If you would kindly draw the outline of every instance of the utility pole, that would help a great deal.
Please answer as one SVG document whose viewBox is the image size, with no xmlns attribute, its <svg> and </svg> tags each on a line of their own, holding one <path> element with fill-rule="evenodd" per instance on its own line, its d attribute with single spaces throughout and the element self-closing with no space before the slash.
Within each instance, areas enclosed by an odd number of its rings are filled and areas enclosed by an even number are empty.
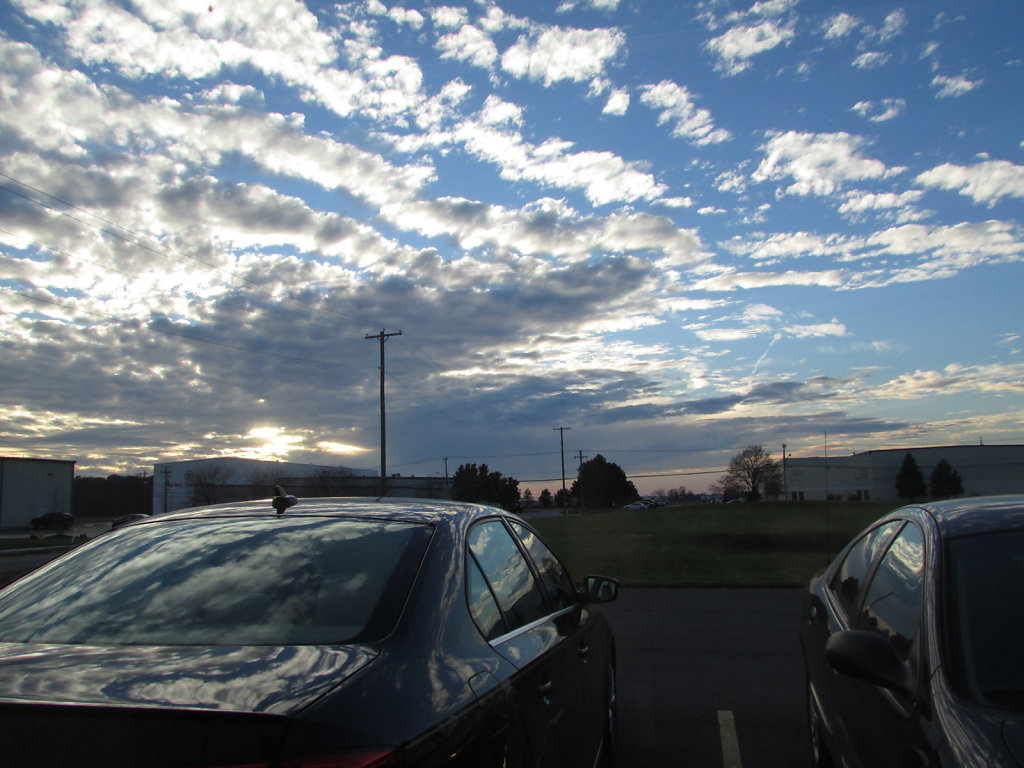
<svg viewBox="0 0 1024 768">
<path fill-rule="evenodd" d="M 385 397 L 385 360 L 384 345 L 387 339 L 394 336 L 402 335 L 401 330 L 388 334 L 383 328 L 380 333 L 375 335 L 365 335 L 365 339 L 379 339 L 380 347 L 380 426 L 381 449 L 380 453 L 381 465 L 381 483 L 380 494 L 382 498 L 387 495 L 386 454 L 386 420 Z"/>
<path fill-rule="evenodd" d="M 578 483 L 578 489 L 581 512 L 584 506 L 584 492 L 582 470 L 584 459 L 582 449 L 578 449 L 579 458 Z"/>
<path fill-rule="evenodd" d="M 786 455 L 787 445 L 783 441 L 782 446 L 782 467 L 784 491 L 784 500 L 788 500 L 788 491 L 786 471 Z"/>
<path fill-rule="evenodd" d="M 563 516 L 567 516 L 568 496 L 566 489 L 565 470 L 564 441 L 564 431 L 571 430 L 571 427 L 553 427 L 553 431 L 560 431 L 561 460 L 563 501 Z"/>
</svg>

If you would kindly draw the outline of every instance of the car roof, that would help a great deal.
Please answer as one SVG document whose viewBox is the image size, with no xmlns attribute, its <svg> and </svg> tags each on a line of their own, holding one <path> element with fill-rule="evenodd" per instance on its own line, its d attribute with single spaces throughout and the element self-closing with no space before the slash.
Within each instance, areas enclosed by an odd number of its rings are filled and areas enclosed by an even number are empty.
<svg viewBox="0 0 1024 768">
<path fill-rule="evenodd" d="M 952 537 L 1006 530 L 1024 529 L 1024 495 L 1007 495 L 1005 496 L 973 497 L 909 505 L 893 512 L 894 516 L 915 509 L 923 510 L 933 519 L 944 537 Z"/>
<path fill-rule="evenodd" d="M 287 508 L 280 516 L 326 516 L 353 517 L 434 524 L 464 522 L 468 519 L 497 515 L 519 519 L 503 509 L 490 505 L 417 498 L 329 497 L 298 498 L 296 504 Z M 209 517 L 279 517 L 270 498 L 260 500 L 217 504 L 188 508 L 169 513 L 154 515 L 150 520 L 163 521 Z"/>
</svg>

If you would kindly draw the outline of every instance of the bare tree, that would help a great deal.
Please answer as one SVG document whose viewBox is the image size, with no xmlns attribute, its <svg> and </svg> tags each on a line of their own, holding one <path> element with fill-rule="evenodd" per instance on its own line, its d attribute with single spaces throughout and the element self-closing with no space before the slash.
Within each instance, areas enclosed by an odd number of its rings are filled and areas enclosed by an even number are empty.
<svg viewBox="0 0 1024 768">
<path fill-rule="evenodd" d="M 732 458 L 724 478 L 712 486 L 712 491 L 722 494 L 724 498 L 743 498 L 754 502 L 764 496 L 777 496 L 782 490 L 782 475 L 780 466 L 763 447 L 758 445 L 748 447 Z"/>
<path fill-rule="evenodd" d="M 204 505 L 215 504 L 223 498 L 223 491 L 230 478 L 230 472 L 221 466 L 211 464 L 200 468 L 194 472 L 191 483 L 193 491 L 193 504 L 198 505 Z"/>
</svg>

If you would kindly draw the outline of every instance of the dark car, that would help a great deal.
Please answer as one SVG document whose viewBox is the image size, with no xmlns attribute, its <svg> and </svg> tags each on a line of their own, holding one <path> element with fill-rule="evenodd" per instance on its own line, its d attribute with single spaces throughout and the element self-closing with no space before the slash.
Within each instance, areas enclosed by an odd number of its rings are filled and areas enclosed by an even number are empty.
<svg viewBox="0 0 1024 768">
<path fill-rule="evenodd" d="M 827 569 L 813 579 L 804 603 L 800 633 L 807 675 L 807 707 L 815 765 L 884 768 L 891 766 L 971 766 L 993 768 L 1024 765 L 1024 496 L 965 499 L 907 506 L 886 515 L 848 544 Z"/>
<path fill-rule="evenodd" d="M 592 604 L 616 599 L 617 581 L 590 576 L 579 586 L 527 522 L 495 507 L 420 500 L 316 499 L 286 507 L 292 496 L 275 500 L 221 505 L 157 516 L 110 531 L 0 591 L 0 764 L 16 766 L 342 768 L 404 766 L 592 768 L 610 747 L 615 725 L 615 658 L 612 628 Z"/>
<path fill-rule="evenodd" d="M 129 513 L 115 518 L 111 523 L 111 529 L 134 523 L 143 520 L 149 519 L 151 516 L 145 513 Z"/>
<path fill-rule="evenodd" d="M 37 530 L 66 530 L 74 525 L 74 518 L 70 513 L 62 512 L 49 512 L 31 519 L 31 526 Z"/>
</svg>

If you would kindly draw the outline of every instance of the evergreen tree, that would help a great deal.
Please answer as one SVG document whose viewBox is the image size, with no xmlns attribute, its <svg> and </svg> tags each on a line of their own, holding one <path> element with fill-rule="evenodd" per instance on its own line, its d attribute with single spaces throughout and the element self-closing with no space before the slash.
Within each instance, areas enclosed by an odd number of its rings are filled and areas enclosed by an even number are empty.
<svg viewBox="0 0 1024 768">
<path fill-rule="evenodd" d="M 944 458 L 937 463 L 930 477 L 930 493 L 933 498 L 949 498 L 963 494 L 963 484 L 960 476 Z"/>
<path fill-rule="evenodd" d="M 517 480 L 511 477 L 504 477 L 500 472 L 490 471 L 486 464 L 463 464 L 457 469 L 452 478 L 452 498 L 458 501 L 491 503 L 510 508 L 520 502 L 520 493 Z"/>
<path fill-rule="evenodd" d="M 913 502 L 916 498 L 925 496 L 926 490 L 925 481 L 916 461 L 911 454 L 907 452 L 902 463 L 896 479 L 895 485 L 898 496 Z"/>
<path fill-rule="evenodd" d="M 608 461 L 599 454 L 592 459 L 583 463 L 579 470 L 577 479 L 573 482 L 570 492 L 572 496 L 580 500 L 581 505 L 587 507 L 601 507 L 621 505 L 635 501 L 639 495 L 633 483 L 629 481 L 624 471 L 616 464 Z"/>
</svg>

